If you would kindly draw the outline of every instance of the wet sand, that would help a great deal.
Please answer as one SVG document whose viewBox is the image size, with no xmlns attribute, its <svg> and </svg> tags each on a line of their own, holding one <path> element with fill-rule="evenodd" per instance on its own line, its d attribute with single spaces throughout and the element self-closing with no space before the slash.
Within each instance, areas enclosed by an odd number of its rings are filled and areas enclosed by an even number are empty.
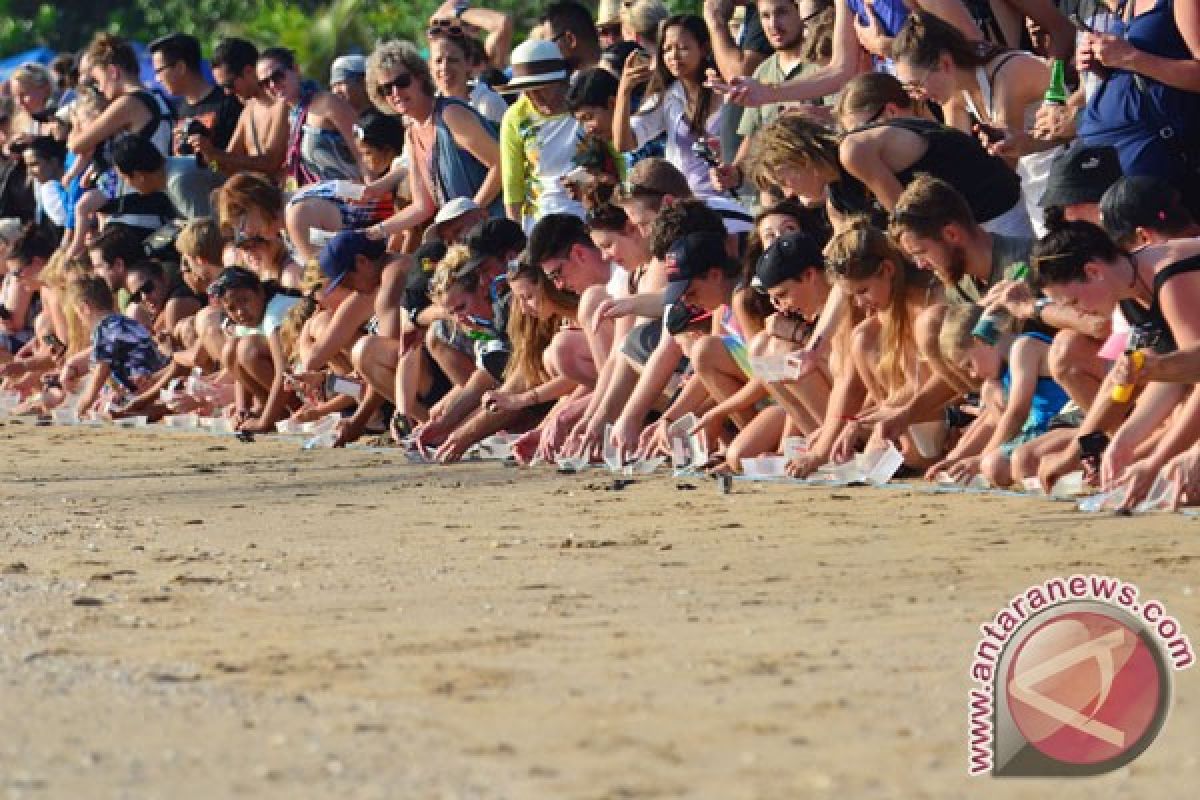
<svg viewBox="0 0 1200 800">
<path fill-rule="evenodd" d="M 743 484 L 722 496 L 709 481 L 646 477 L 617 492 L 600 472 L 568 476 L 481 463 L 444 467 L 412 467 L 397 453 L 301 452 L 296 442 L 82 429 L 48 429 L 0 421 L 3 552 L 0 563 L 0 788 L 8 798 L 790 798 L 1191 797 L 1199 771 L 1200 669 L 1176 674 L 1174 707 L 1159 739 L 1133 765 L 1099 778 L 1066 782 L 968 779 L 965 712 L 969 665 L 980 625 L 1025 586 L 1058 575 L 1095 572 L 1123 577 L 1163 603 L 1200 642 L 1200 521 L 1177 516 L 1083 517 L 1068 505 L 1020 498 L 929 495 L 902 489 L 819 489 Z"/>
</svg>

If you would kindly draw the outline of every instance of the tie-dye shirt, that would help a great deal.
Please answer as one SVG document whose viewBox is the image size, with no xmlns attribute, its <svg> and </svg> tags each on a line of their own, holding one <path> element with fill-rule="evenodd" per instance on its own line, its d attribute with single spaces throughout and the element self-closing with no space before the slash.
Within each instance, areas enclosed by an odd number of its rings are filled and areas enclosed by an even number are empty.
<svg viewBox="0 0 1200 800">
<path fill-rule="evenodd" d="M 540 115 L 527 96 L 523 95 L 505 113 L 501 124 L 500 137 L 504 202 L 506 206 L 520 206 L 523 224 L 527 233 L 538 218 L 551 213 L 570 213 L 583 217 L 583 206 L 571 197 L 559 180 L 574 168 L 574 160 L 583 136 L 583 129 L 570 113 L 548 117 Z"/>
</svg>

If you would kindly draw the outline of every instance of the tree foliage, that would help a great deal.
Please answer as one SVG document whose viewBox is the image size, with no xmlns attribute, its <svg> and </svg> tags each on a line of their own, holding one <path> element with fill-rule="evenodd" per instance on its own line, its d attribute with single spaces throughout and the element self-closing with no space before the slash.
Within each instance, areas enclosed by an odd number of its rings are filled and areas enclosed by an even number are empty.
<svg viewBox="0 0 1200 800">
<path fill-rule="evenodd" d="M 207 55 L 223 35 L 242 35 L 263 46 L 281 44 L 294 50 L 305 72 L 317 77 L 327 74 L 328 65 L 339 53 L 369 52 L 377 41 L 400 37 L 422 44 L 429 16 L 441 5 L 441 0 L 127 0 L 51 2 L 44 0 L 0 0 L 0 57 L 41 45 L 70 52 L 84 47 L 97 30 L 107 30 L 143 43 L 176 30 L 198 36 Z M 487 0 L 487 7 L 513 14 L 519 39 L 550 0 Z M 679 10 L 697 11 L 701 0 L 674 0 L 668 4 Z M 594 9 L 595 0 L 582 0 Z"/>
</svg>

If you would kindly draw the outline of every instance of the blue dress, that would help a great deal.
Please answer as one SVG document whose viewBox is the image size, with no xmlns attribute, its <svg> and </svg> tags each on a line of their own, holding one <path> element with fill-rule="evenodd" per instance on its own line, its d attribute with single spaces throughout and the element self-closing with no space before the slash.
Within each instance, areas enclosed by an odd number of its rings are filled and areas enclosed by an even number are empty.
<svg viewBox="0 0 1200 800">
<path fill-rule="evenodd" d="M 1166 86 L 1148 77 L 1113 68 L 1105 81 L 1090 99 L 1080 124 L 1080 136 L 1090 145 L 1110 145 L 1116 148 L 1124 174 L 1158 177 L 1174 184 L 1187 196 L 1193 193 L 1192 181 L 1173 144 L 1163 137 L 1172 135 L 1189 144 L 1195 136 L 1200 120 L 1200 95 Z M 1112 34 L 1123 36 L 1136 49 L 1167 59 L 1190 61 L 1193 57 L 1174 20 L 1172 0 L 1159 0 L 1153 9 L 1126 22 L 1118 20 Z"/>
</svg>

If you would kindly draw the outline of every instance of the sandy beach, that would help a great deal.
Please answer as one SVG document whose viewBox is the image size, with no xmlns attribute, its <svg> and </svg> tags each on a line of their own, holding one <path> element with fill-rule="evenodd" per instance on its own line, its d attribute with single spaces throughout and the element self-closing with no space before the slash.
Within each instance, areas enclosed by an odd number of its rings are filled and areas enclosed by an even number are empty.
<svg viewBox="0 0 1200 800">
<path fill-rule="evenodd" d="M 1012 596 L 1034 582 L 1075 572 L 1117 575 L 1162 601 L 1195 641 L 1200 635 L 1200 521 L 1171 514 L 1127 519 L 1080 515 L 1068 504 L 1022 498 L 929 495 L 910 489 L 819 489 L 739 483 L 725 496 L 706 480 L 643 477 L 618 492 L 599 471 L 571 476 L 486 463 L 413 467 L 397 452 L 301 451 L 295 441 L 45 427 L 0 420 L 3 529 L 0 583 L 0 789 L 6 798 L 923 798 L 1181 798 L 1193 796 L 1200 771 L 1200 669 L 1176 673 L 1172 712 L 1156 743 L 1130 766 L 1100 778 L 1060 782 L 967 777 L 966 710 L 969 662 L 982 625 Z"/>
</svg>

